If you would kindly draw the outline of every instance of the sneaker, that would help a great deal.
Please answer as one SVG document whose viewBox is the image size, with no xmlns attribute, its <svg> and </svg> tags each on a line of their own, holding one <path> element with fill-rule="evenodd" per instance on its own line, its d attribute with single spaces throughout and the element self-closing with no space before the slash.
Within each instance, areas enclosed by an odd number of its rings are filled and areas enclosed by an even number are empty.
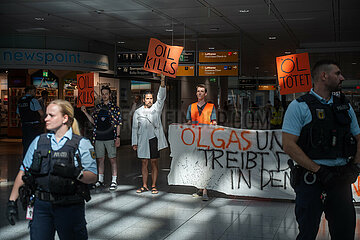
<svg viewBox="0 0 360 240">
<path fill-rule="evenodd" d="M 112 182 L 110 185 L 109 191 L 110 190 L 115 190 L 117 187 L 117 183 L 116 182 Z"/>
<path fill-rule="evenodd" d="M 94 188 L 98 188 L 104 186 L 104 183 L 100 181 L 98 181 L 94 184 Z"/>
<path fill-rule="evenodd" d="M 202 201 L 208 201 L 209 199 L 208 195 L 207 194 L 203 194 L 202 199 Z"/>
<path fill-rule="evenodd" d="M 203 195 L 203 192 L 200 190 L 199 190 L 195 193 L 191 195 L 194 197 L 199 197 Z"/>
</svg>

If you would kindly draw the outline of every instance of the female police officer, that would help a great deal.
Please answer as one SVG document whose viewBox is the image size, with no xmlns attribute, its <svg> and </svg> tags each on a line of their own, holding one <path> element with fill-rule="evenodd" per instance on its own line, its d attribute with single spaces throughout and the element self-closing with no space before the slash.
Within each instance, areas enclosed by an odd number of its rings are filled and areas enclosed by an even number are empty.
<svg viewBox="0 0 360 240">
<path fill-rule="evenodd" d="M 30 201 L 27 211 L 27 218 L 31 219 L 30 224 L 30 233 L 31 239 L 54 239 L 56 230 L 61 239 L 87 239 L 87 234 L 85 216 L 84 199 L 89 200 L 88 190 L 85 184 L 90 184 L 96 182 L 97 176 L 97 169 L 92 146 L 89 140 L 80 137 L 77 122 L 74 118 L 74 110 L 70 103 L 64 100 L 59 99 L 51 102 L 47 108 L 45 121 L 47 129 L 50 133 L 40 135 L 34 139 L 29 148 L 23 161 L 23 165 L 20 169 L 15 181 L 9 200 L 7 210 L 7 217 L 11 225 L 15 224 L 14 218 L 18 218 L 17 205 L 16 203 L 19 196 L 19 188 L 24 185 L 25 178 L 23 176 L 29 173 L 34 177 L 35 188 L 34 199 Z"/>
</svg>

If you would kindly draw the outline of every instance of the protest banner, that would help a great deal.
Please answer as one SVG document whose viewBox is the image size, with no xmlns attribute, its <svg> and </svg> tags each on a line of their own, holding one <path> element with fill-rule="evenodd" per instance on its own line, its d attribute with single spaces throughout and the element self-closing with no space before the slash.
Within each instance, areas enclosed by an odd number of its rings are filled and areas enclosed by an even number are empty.
<svg viewBox="0 0 360 240">
<path fill-rule="evenodd" d="M 292 93 L 303 92 L 309 92 L 312 86 L 311 75 L 311 71 L 309 61 L 308 53 L 302 53 L 300 54 L 295 54 L 278 57 L 276 59 L 278 81 L 280 88 L 280 94 L 283 95 Z"/>
<path fill-rule="evenodd" d="M 167 45 L 158 40 L 154 38 L 151 38 L 149 44 L 147 55 L 144 65 L 144 70 L 151 72 L 160 74 L 162 72 L 166 76 L 176 78 L 176 73 L 178 68 L 178 64 L 180 56 L 183 50 L 183 47 L 177 46 L 173 46 Z"/>
<path fill-rule="evenodd" d="M 295 195 L 294 191 L 290 185 L 290 170 L 287 163 L 290 158 L 282 149 L 282 143 L 281 130 L 251 130 L 237 129 L 220 126 L 208 125 L 197 125 L 173 124 L 169 126 L 169 140 L 172 160 L 170 172 L 168 176 L 168 185 L 181 185 L 194 186 L 198 188 L 205 188 L 218 191 L 229 195 L 291 200 L 295 199 Z M 359 180 L 353 186 L 353 194 L 355 201 L 360 201 L 360 191 Z"/>
<path fill-rule="evenodd" d="M 85 106 L 88 107 L 94 106 L 94 73 L 87 73 L 83 74 L 77 74 L 77 88 L 78 90 L 77 107 Z"/>
</svg>

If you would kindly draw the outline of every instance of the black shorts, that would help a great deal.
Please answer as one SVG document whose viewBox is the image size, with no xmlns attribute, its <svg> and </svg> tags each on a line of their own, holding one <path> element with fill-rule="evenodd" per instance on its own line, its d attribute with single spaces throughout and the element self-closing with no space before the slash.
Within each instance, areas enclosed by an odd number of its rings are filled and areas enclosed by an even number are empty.
<svg viewBox="0 0 360 240">
<path fill-rule="evenodd" d="M 158 149 L 158 139 L 155 137 L 149 140 L 150 155 L 150 159 L 155 159 L 160 158 L 160 153 Z"/>
</svg>

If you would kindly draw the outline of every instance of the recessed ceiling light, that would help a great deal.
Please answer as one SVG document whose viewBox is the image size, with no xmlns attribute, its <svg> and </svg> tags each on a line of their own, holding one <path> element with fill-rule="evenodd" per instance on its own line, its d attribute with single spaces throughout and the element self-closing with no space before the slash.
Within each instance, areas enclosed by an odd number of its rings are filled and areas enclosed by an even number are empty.
<svg viewBox="0 0 360 240">
<path fill-rule="evenodd" d="M 209 29 L 212 31 L 218 31 L 220 29 L 218 27 L 214 27 Z"/>
<path fill-rule="evenodd" d="M 164 31 L 169 32 L 173 32 L 173 29 L 167 29 Z"/>
<path fill-rule="evenodd" d="M 125 44 L 125 41 L 118 41 L 118 44 Z"/>
<path fill-rule="evenodd" d="M 243 9 L 239 10 L 239 13 L 248 13 L 251 11 L 248 9 Z"/>
<path fill-rule="evenodd" d="M 291 52 L 290 51 L 286 51 L 283 53 L 287 54 L 291 54 Z"/>
<path fill-rule="evenodd" d="M 216 48 L 212 47 L 207 48 L 210 50 L 214 50 Z"/>
<path fill-rule="evenodd" d="M 35 17 L 34 19 L 38 21 L 44 21 L 44 18 L 42 17 Z"/>
<path fill-rule="evenodd" d="M 277 39 L 276 36 L 269 36 L 268 39 L 271 40 L 276 40 Z"/>
<path fill-rule="evenodd" d="M 356 62 L 352 62 L 352 65 L 356 65 L 357 63 Z"/>
<path fill-rule="evenodd" d="M 259 67 L 255 67 L 256 70 L 259 70 L 261 68 Z"/>
</svg>

